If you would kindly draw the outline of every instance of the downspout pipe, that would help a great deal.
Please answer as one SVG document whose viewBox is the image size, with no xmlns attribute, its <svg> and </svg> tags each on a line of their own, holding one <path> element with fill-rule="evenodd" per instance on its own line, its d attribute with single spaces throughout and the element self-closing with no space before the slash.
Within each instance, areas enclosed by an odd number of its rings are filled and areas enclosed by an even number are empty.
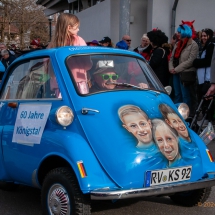
<svg viewBox="0 0 215 215">
<path fill-rule="evenodd" d="M 171 36 L 173 36 L 175 32 L 175 24 L 176 14 L 176 10 L 178 3 L 179 0 L 175 0 L 173 5 L 172 12 L 172 16 L 171 31 Z"/>
<path fill-rule="evenodd" d="M 130 35 L 130 14 L 131 0 L 120 0 L 120 5 L 119 22 L 119 40 L 121 40 L 124 34 L 125 35 Z"/>
</svg>

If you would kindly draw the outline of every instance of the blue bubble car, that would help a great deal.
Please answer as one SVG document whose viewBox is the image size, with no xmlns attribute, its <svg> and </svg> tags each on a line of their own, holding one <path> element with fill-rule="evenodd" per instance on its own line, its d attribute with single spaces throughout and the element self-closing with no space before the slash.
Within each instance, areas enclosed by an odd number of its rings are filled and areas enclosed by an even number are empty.
<svg viewBox="0 0 215 215">
<path fill-rule="evenodd" d="M 75 47 L 71 46 L 31 52 L 16 59 L 5 72 L 0 88 L 0 188 L 6 190 L 13 190 L 20 184 L 41 189 L 41 196 L 43 215 L 91 215 L 91 201 L 98 200 L 116 200 L 128 198 L 156 196 L 169 196 L 173 202 L 186 206 L 194 206 L 207 200 L 211 191 L 211 187 L 215 185 L 215 165 L 212 155 L 204 142 L 188 125 L 185 120 L 189 112 L 189 108 L 183 103 L 176 106 L 169 96 L 170 88 L 162 85 L 148 64 L 139 54 L 130 51 L 111 48 L 93 47 Z"/>
</svg>

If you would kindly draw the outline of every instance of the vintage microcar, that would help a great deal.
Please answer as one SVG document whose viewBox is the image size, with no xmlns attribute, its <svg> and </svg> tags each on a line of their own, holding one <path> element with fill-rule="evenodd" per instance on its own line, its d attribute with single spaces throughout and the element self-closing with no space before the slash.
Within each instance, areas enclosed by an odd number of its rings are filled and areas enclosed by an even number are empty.
<svg viewBox="0 0 215 215">
<path fill-rule="evenodd" d="M 37 51 L 26 54 L 16 59 L 6 72 L 1 83 L 0 94 L 0 153 L 1 157 L 0 166 L 0 185 L 2 189 L 9 190 L 15 189 L 19 184 L 40 188 L 42 193 L 42 209 L 44 214 L 90 214 L 91 209 L 90 204 L 91 200 L 115 200 L 128 198 L 152 196 L 169 196 L 175 203 L 187 206 L 193 206 L 200 202 L 206 201 L 215 182 L 215 164 L 210 152 L 200 137 L 189 128 L 183 117 L 189 112 L 188 108 L 175 107 L 167 92 L 168 88 L 163 87 L 147 63 L 139 54 L 125 50 L 97 47 L 63 47 L 61 48 Z"/>
</svg>

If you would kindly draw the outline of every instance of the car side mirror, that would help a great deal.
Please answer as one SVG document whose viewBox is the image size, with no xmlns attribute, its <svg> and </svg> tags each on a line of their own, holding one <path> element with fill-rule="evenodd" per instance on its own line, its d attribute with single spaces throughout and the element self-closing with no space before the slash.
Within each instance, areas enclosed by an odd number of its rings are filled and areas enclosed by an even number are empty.
<svg viewBox="0 0 215 215">
<path fill-rule="evenodd" d="M 172 87 L 170 86 L 166 86 L 165 89 L 168 95 L 170 95 L 172 91 Z"/>
</svg>

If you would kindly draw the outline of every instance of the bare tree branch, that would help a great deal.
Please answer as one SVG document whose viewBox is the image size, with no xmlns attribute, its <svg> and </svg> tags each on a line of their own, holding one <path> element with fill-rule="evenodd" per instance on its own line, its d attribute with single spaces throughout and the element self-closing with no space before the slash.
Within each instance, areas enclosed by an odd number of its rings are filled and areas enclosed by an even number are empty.
<svg viewBox="0 0 215 215">
<path fill-rule="evenodd" d="M 40 38 L 41 42 L 46 43 L 48 42 L 48 20 L 43 11 L 44 7 L 41 6 L 36 4 L 36 0 L 0 0 L 0 32 L 2 42 L 4 40 L 4 36 L 7 35 L 10 42 L 11 34 L 11 26 L 15 26 L 18 30 L 18 31 L 20 38 L 20 48 L 24 47 L 24 35 L 28 32 L 30 32 L 31 39 L 36 38 Z M 5 29 L 7 29 L 7 33 L 6 31 Z"/>
</svg>

